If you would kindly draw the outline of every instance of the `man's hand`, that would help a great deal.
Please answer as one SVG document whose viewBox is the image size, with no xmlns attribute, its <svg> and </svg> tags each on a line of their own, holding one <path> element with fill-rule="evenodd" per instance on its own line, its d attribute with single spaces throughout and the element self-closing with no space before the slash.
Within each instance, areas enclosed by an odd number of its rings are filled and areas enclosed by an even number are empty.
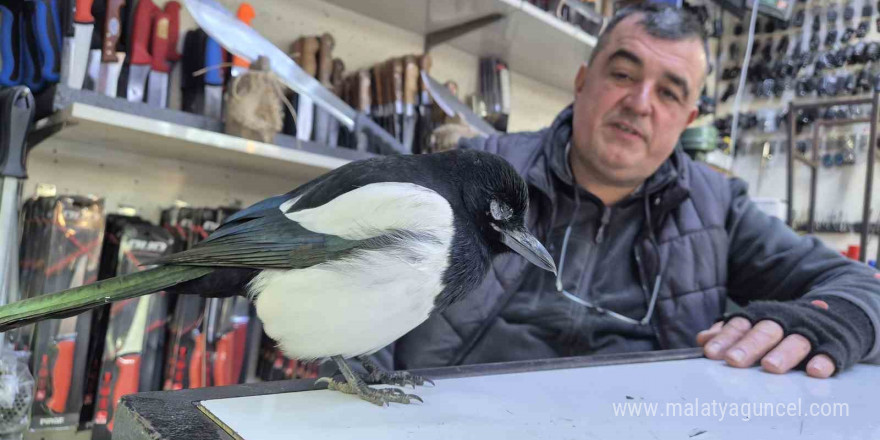
<svg viewBox="0 0 880 440">
<path fill-rule="evenodd" d="M 775 322 L 767 320 L 760 321 L 753 327 L 747 319 L 736 316 L 725 324 L 718 322 L 710 328 L 697 334 L 697 343 L 704 347 L 704 353 L 708 358 L 718 360 L 724 359 L 731 366 L 742 368 L 752 367 L 759 359 L 763 369 L 769 372 L 779 374 L 787 372 L 802 362 L 811 350 L 811 344 L 806 338 L 798 334 L 792 334 L 784 338 L 783 328 Z M 828 355 L 820 354 L 810 359 L 806 367 L 807 375 L 818 378 L 826 378 L 834 374 L 835 364 Z M 820 300 L 814 300 L 811 304 L 827 310 L 828 304 Z"/>
</svg>

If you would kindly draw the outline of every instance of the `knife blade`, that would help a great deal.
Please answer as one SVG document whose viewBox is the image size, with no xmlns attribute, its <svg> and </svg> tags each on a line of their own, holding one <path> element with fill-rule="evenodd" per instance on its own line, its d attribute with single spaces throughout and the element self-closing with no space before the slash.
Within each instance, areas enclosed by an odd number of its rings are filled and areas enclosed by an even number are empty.
<svg viewBox="0 0 880 440">
<path fill-rule="evenodd" d="M 413 144 L 415 136 L 416 124 L 416 95 L 418 92 L 418 87 L 419 69 L 414 56 L 406 56 L 404 60 L 404 81 L 403 100 L 404 104 L 402 141 L 405 151 L 412 153 L 414 152 Z"/>
<path fill-rule="evenodd" d="M 333 37 L 328 32 L 320 36 L 317 68 L 317 76 L 322 85 L 328 89 L 332 89 L 332 85 L 330 81 L 332 72 L 332 53 L 335 43 Z M 319 143 L 326 144 L 328 140 L 329 121 L 330 115 L 318 107 L 316 110 L 314 133 L 314 140 Z"/>
<path fill-rule="evenodd" d="M 151 29 L 154 19 L 159 14 L 159 8 L 150 0 L 139 0 L 135 12 L 129 51 L 130 59 L 126 92 L 126 99 L 131 102 L 143 102 L 146 83 L 150 71 L 152 58 L 149 50 Z"/>
<path fill-rule="evenodd" d="M 104 21 L 104 15 L 107 8 L 107 0 L 93 0 L 92 5 L 91 14 L 94 20 L 94 24 L 89 51 L 87 56 L 86 69 L 82 88 L 88 90 L 97 90 L 100 73 L 101 61 L 101 52 L 103 39 L 102 34 Z"/>
<path fill-rule="evenodd" d="M 67 85 L 72 88 L 80 90 L 83 86 L 90 49 L 95 20 L 91 12 L 93 0 L 76 0 L 76 8 L 73 19 L 73 28 L 74 34 L 72 43 L 70 47 L 71 52 L 67 54 L 69 70 L 67 73 Z"/>
<path fill-rule="evenodd" d="M 474 129 L 482 134 L 487 136 L 497 132 L 494 128 L 457 99 L 448 88 L 441 84 L 423 72 L 421 76 L 432 98 L 445 113 L 450 117 L 460 116 L 464 121 Z"/>
<path fill-rule="evenodd" d="M 205 68 L 207 69 L 204 78 L 205 83 L 204 90 L 204 115 L 216 119 L 222 119 L 223 91 L 223 69 L 220 67 L 223 62 L 223 49 L 214 39 L 209 37 L 206 42 L 205 49 Z"/>
<path fill-rule="evenodd" d="M 237 18 L 242 22 L 250 26 L 255 16 L 255 11 L 252 5 L 246 2 L 240 4 L 236 14 Z M 233 66 L 231 70 L 231 76 L 236 77 L 241 75 L 248 71 L 250 63 L 248 60 L 239 56 L 233 56 Z"/>
<path fill-rule="evenodd" d="M 149 76 L 147 103 L 151 105 L 163 108 L 167 107 L 168 89 L 170 66 L 167 62 L 166 58 L 169 47 L 169 36 L 170 20 L 164 13 L 160 13 L 154 27 L 153 32 L 151 45 L 152 53 L 151 70 Z"/>
<path fill-rule="evenodd" d="M 108 0 L 104 23 L 103 37 L 103 42 L 101 52 L 101 65 L 98 82 L 98 91 L 107 96 L 116 97 L 119 77 L 122 66 L 126 58 L 126 52 L 117 50 L 118 43 L 122 32 L 122 14 L 125 0 Z"/>
<path fill-rule="evenodd" d="M 340 58 L 335 58 L 332 63 L 331 83 L 337 96 L 345 96 L 345 88 L 344 75 L 345 67 L 344 63 Z M 325 113 L 329 121 L 329 125 L 327 143 L 330 147 L 337 147 L 339 144 L 339 122 L 327 113 Z"/>
<path fill-rule="evenodd" d="M 191 15 L 203 30 L 214 38 L 235 55 L 241 56 L 252 62 L 262 55 L 269 59 L 271 69 L 285 85 L 300 94 L 307 96 L 338 120 L 343 125 L 354 132 L 364 131 L 382 152 L 402 152 L 402 146 L 383 129 L 361 113 L 357 112 L 311 77 L 286 54 L 263 37 L 253 29 L 242 23 L 220 4 L 212 0 L 186 0 L 185 4 Z"/>
<path fill-rule="evenodd" d="M 52 394 L 45 406 L 57 414 L 64 413 L 67 405 L 74 367 L 74 357 L 76 345 L 76 327 L 78 315 L 61 320 L 56 334 L 55 345 L 56 352 L 52 368 L 51 383 Z M 80 287 L 84 284 L 89 255 L 85 254 L 77 259 L 73 275 L 68 288 Z"/>
<path fill-rule="evenodd" d="M 298 97 L 297 119 L 296 123 L 297 131 L 297 138 L 301 140 L 310 140 L 313 128 L 314 110 L 314 105 L 311 97 L 307 94 L 300 93 Z M 305 73 L 314 79 L 317 72 L 317 53 L 320 47 L 317 37 L 311 36 L 303 38 L 302 43 L 301 65 Z M 324 86 L 319 83 L 320 88 Z"/>
<path fill-rule="evenodd" d="M 144 336 L 146 332 L 147 318 L 152 296 L 145 296 L 138 299 L 138 305 L 127 335 L 124 341 L 116 353 L 117 379 L 113 391 L 113 416 L 107 425 L 108 430 L 112 432 L 117 408 L 121 398 L 125 395 L 139 392 L 140 367 Z"/>
</svg>

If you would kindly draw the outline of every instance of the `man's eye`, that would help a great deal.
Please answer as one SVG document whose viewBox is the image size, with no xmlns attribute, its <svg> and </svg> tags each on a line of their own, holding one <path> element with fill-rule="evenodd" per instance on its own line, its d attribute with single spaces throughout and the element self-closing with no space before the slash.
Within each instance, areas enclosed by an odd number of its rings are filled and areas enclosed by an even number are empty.
<svg viewBox="0 0 880 440">
<path fill-rule="evenodd" d="M 627 80 L 631 77 L 629 75 L 623 72 L 612 72 L 612 77 L 619 80 Z"/>
<path fill-rule="evenodd" d="M 668 89 L 663 89 L 662 91 L 661 89 L 661 94 L 666 98 L 671 99 L 675 101 L 679 101 L 678 95 L 672 91 Z"/>
</svg>

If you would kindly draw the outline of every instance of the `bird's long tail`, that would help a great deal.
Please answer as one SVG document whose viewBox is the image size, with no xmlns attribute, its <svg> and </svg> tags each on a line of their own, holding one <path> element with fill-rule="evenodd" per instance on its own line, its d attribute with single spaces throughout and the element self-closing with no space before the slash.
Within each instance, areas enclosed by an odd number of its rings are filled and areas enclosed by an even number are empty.
<svg viewBox="0 0 880 440">
<path fill-rule="evenodd" d="M 175 285 L 204 276 L 215 269 L 209 267 L 183 266 L 170 265 L 116 277 L 79 287 L 39 296 L 16 302 L 0 307 L 0 332 L 2 332 L 45 319 L 66 317 L 75 315 L 89 309 L 113 302 L 157 292 Z"/>
</svg>

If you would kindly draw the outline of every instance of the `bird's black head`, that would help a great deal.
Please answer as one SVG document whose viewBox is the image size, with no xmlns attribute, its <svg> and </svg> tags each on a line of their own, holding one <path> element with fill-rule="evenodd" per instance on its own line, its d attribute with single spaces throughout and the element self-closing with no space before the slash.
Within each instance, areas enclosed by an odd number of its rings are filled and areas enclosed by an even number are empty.
<svg viewBox="0 0 880 440">
<path fill-rule="evenodd" d="M 462 196 L 466 217 L 477 227 L 481 239 L 488 247 L 491 255 L 514 251 L 539 267 L 555 273 L 556 269 L 552 258 L 541 243 L 526 228 L 526 214 L 528 210 L 528 188 L 524 180 L 506 160 L 494 154 L 470 150 L 460 150 L 453 153 L 457 155 L 455 175 L 460 176 Z"/>
</svg>

